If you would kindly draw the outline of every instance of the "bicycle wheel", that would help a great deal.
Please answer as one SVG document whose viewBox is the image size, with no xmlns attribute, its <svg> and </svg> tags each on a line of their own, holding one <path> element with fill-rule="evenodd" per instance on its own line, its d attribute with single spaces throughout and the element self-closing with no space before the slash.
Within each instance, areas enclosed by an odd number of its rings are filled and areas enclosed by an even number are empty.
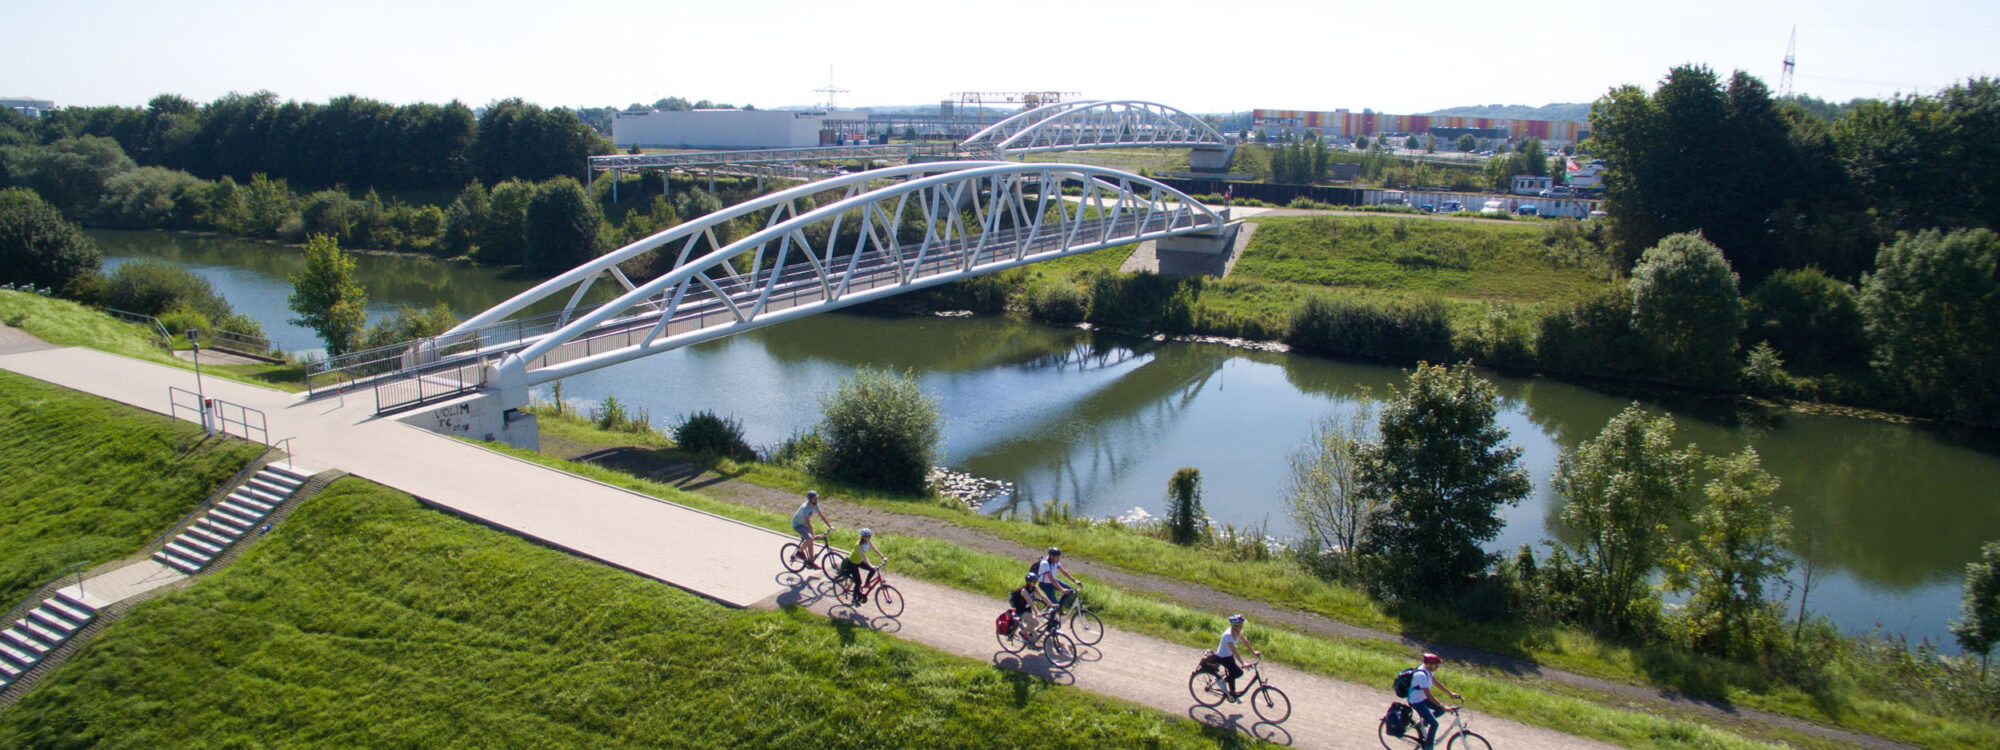
<svg viewBox="0 0 2000 750">
<path fill-rule="evenodd" d="M 1251 694 L 1252 708 L 1260 718 L 1271 724 L 1280 724 L 1288 718 L 1291 711 L 1291 705 L 1287 696 L 1281 690 L 1265 684 Z"/>
<path fill-rule="evenodd" d="M 1003 633 L 996 633 L 996 639 L 1003 650 L 1011 654 L 1020 654 L 1027 644 L 1022 635 L 1023 628 L 1018 624 Z"/>
<path fill-rule="evenodd" d="M 1413 726 L 1407 726 L 1402 735 L 1390 735 L 1387 729 L 1387 722 L 1386 718 L 1378 722 L 1378 738 L 1384 750 L 1414 750 L 1421 747 L 1421 729 Z"/>
<path fill-rule="evenodd" d="M 905 602 L 899 591 L 891 585 L 885 583 L 877 587 L 871 595 L 872 599 L 881 613 L 886 617 L 893 618 L 900 616 L 904 610 Z"/>
<path fill-rule="evenodd" d="M 1057 633 L 1046 636 L 1043 640 L 1044 654 L 1052 665 L 1061 668 L 1065 668 L 1073 664 L 1077 657 L 1077 647 L 1072 639 L 1065 634 Z"/>
<path fill-rule="evenodd" d="M 1069 632 L 1073 634 L 1076 641 L 1082 645 L 1093 646 L 1102 640 L 1104 633 L 1104 627 L 1100 618 L 1093 612 L 1086 607 L 1080 607 L 1072 613 L 1069 620 Z"/>
<path fill-rule="evenodd" d="M 1451 737 L 1447 744 L 1447 750 L 1491 750 L 1491 744 L 1483 737 L 1469 731 L 1461 731 Z"/>
<path fill-rule="evenodd" d="M 789 542 L 781 546 L 779 553 L 783 567 L 794 574 L 803 571 L 806 565 L 805 561 L 799 558 L 800 546 L 795 542 Z"/>
<path fill-rule="evenodd" d="M 844 554 L 830 547 L 823 547 L 824 551 L 820 559 L 819 567 L 822 573 L 830 577 L 837 576 L 845 559 Z"/>
<path fill-rule="evenodd" d="M 1189 678 L 1189 686 L 1190 694 L 1198 705 L 1211 707 L 1219 705 L 1224 699 L 1223 688 L 1220 677 L 1212 671 L 1197 671 Z"/>
</svg>

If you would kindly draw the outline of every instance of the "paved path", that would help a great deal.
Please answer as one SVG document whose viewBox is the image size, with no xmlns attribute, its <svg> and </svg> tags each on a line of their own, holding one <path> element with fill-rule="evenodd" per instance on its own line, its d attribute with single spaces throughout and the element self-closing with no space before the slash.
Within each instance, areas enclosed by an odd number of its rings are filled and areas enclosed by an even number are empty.
<svg viewBox="0 0 2000 750">
<path fill-rule="evenodd" d="M 1230 726 L 1298 748 L 1377 748 L 1373 725 L 1389 701 L 1385 690 L 1272 667 L 1272 676 L 1293 701 L 1293 716 L 1281 726 L 1261 725 L 1245 704 L 1226 704 L 1219 710 L 1195 708 L 1185 682 L 1198 658 L 1198 650 L 1114 630 L 1070 670 L 1053 670 L 1030 650 L 1018 658 L 1000 651 L 991 631 L 1000 600 L 906 578 L 892 579 L 910 602 L 900 619 L 868 618 L 823 596 L 823 577 L 802 578 L 773 570 L 785 535 L 576 477 L 394 421 L 374 418 L 369 397 L 305 402 L 293 394 L 212 378 L 203 383 L 207 395 L 267 412 L 272 439 L 292 437 L 292 454 L 316 466 L 338 468 L 401 490 L 458 513 L 735 606 L 798 604 L 949 652 L 980 659 L 1219 726 Z M 194 387 L 192 372 L 85 349 L 67 348 L 21 351 L 0 354 L 0 368 L 154 411 L 167 410 L 167 386 Z M 1600 743 L 1477 715 L 1478 731 L 1504 747 L 1569 748 L 1600 747 Z"/>
</svg>

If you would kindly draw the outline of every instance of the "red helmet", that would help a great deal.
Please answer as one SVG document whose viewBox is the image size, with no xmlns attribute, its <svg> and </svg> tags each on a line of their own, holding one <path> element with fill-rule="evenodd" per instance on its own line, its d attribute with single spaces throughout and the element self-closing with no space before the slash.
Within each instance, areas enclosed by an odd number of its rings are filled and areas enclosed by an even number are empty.
<svg viewBox="0 0 2000 750">
<path fill-rule="evenodd" d="M 1436 665 L 1441 663 L 1443 659 L 1434 653 L 1427 653 L 1422 654 L 1422 662 L 1426 665 Z"/>
</svg>

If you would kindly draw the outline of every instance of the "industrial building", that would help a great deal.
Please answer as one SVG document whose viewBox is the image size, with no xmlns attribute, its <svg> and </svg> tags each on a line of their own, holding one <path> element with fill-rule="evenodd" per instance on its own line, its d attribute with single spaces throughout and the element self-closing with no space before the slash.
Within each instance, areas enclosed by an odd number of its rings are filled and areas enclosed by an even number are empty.
<svg viewBox="0 0 2000 750">
<path fill-rule="evenodd" d="M 869 137 L 868 114 L 860 110 L 787 111 L 782 110 L 705 109 L 682 111 L 647 110 L 621 112 L 614 118 L 612 138 L 618 147 L 716 149 L 796 148 L 865 143 Z"/>
<path fill-rule="evenodd" d="M 1268 136 L 1295 135 L 1310 131 L 1330 140 L 1353 140 L 1359 137 L 1429 135 L 1437 138 L 1442 145 L 1469 133 L 1478 139 L 1515 141 L 1535 136 L 1550 148 L 1561 148 L 1575 143 L 1588 135 L 1587 124 L 1582 122 L 1429 115 L 1395 115 L 1366 111 L 1357 113 L 1346 110 L 1318 111 L 1255 109 L 1252 114 L 1252 128 Z"/>
<path fill-rule="evenodd" d="M 54 101 L 28 98 L 0 98 L 0 107 L 10 108 L 31 118 L 39 118 L 45 113 L 55 109 L 56 105 Z"/>
</svg>

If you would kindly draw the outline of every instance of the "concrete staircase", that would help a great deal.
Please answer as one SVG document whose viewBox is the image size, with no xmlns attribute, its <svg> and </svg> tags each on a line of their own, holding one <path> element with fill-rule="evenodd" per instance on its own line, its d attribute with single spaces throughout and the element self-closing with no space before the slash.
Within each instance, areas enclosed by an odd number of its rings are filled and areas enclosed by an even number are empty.
<svg viewBox="0 0 2000 750">
<path fill-rule="evenodd" d="M 57 592 L 9 629 L 0 632 L 0 689 L 20 678 L 96 617 L 94 608 L 62 592 Z"/>
<path fill-rule="evenodd" d="M 153 556 L 154 560 L 172 569 L 191 575 L 203 569 L 242 536 L 262 523 L 273 510 L 296 492 L 311 477 L 310 473 L 268 464 Z"/>
</svg>

